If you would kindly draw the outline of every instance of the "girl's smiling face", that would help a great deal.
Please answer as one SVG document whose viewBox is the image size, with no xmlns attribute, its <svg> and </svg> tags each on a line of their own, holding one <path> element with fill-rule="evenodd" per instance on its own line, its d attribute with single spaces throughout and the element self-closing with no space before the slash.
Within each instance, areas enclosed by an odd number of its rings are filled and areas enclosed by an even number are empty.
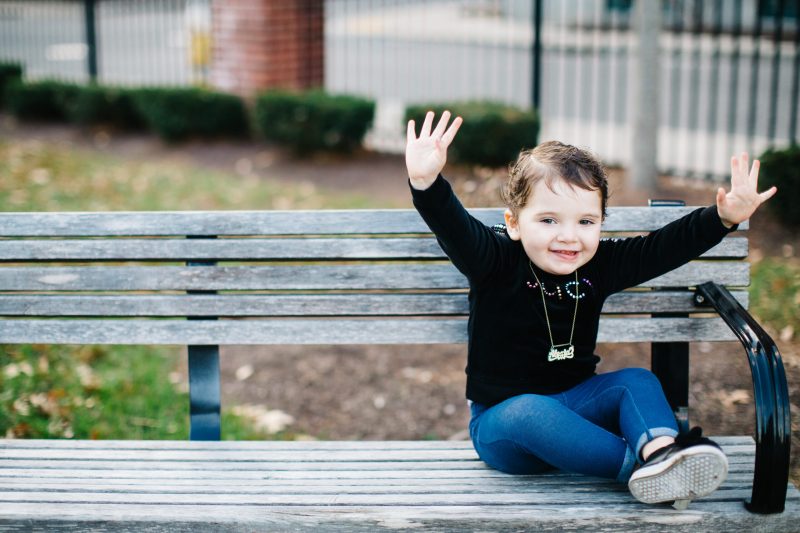
<svg viewBox="0 0 800 533">
<path fill-rule="evenodd" d="M 545 179 L 541 179 L 533 187 L 528 201 L 515 218 L 510 210 L 506 210 L 505 217 L 508 234 L 511 239 L 520 241 L 527 255 L 534 264 L 546 272 L 557 275 L 572 274 L 575 270 L 589 262 L 596 252 L 599 244 L 602 215 L 602 198 L 599 190 L 588 190 L 571 186 L 561 179 L 557 179 L 548 185 Z"/>
</svg>

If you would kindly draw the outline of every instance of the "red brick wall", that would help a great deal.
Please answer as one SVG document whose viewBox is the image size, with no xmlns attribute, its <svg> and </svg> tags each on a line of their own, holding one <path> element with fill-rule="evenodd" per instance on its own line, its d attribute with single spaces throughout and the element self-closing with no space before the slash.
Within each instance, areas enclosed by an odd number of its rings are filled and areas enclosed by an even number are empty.
<svg viewBox="0 0 800 533">
<path fill-rule="evenodd" d="M 213 54 L 210 77 L 211 84 L 218 89 L 248 97 L 265 88 L 277 87 L 299 89 L 323 86 L 323 0 L 212 0 L 212 26 Z"/>
</svg>

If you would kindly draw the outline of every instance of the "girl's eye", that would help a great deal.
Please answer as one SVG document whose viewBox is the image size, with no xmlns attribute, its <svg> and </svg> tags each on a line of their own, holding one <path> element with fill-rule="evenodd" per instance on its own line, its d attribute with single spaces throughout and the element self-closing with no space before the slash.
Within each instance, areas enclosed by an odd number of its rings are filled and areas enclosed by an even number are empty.
<svg viewBox="0 0 800 533">
<path fill-rule="evenodd" d="M 580 221 L 580 224 L 585 225 L 590 225 L 594 224 L 594 221 L 586 219 L 584 219 Z"/>
<path fill-rule="evenodd" d="M 545 218 L 541 220 L 542 223 L 549 224 L 553 224 L 555 223 L 555 219 L 551 218 Z"/>
</svg>

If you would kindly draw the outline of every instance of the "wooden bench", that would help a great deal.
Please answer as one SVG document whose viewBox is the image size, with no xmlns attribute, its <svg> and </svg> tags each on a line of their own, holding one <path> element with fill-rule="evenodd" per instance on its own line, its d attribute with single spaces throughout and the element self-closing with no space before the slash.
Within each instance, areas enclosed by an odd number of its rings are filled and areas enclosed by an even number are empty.
<svg viewBox="0 0 800 533">
<path fill-rule="evenodd" d="M 680 423 L 688 424 L 688 341 L 742 341 L 753 372 L 757 439 L 746 436 L 718 437 L 732 463 L 730 477 L 719 491 L 684 510 L 638 504 L 621 484 L 558 472 L 534 477 L 509 476 L 485 467 L 468 442 L 220 442 L 218 345 L 291 344 L 395 344 L 462 343 L 466 341 L 466 282 L 444 256 L 417 213 L 411 210 L 358 211 L 95 213 L 0 213 L 0 343 L 189 345 L 191 441 L 0 440 L 0 529 L 66 529 L 151 527 L 158 530 L 275 529 L 371 530 L 385 528 L 568 530 L 734 530 L 795 531 L 800 517 L 800 493 L 787 483 L 790 429 L 787 385 L 777 348 L 745 311 L 749 273 L 746 238 L 731 236 L 699 260 L 608 300 L 601 321 L 600 342 L 653 342 L 653 368 L 661 378 Z M 609 234 L 650 231 L 689 211 L 681 207 L 612 208 L 603 229 Z M 503 220 L 498 208 L 472 211 L 488 225 Z"/>
</svg>

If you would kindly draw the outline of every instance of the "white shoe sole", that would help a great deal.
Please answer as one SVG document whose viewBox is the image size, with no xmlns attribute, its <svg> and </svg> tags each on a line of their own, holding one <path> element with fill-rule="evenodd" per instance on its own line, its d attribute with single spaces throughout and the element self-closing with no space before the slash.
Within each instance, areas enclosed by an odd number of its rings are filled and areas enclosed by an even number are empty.
<svg viewBox="0 0 800 533">
<path fill-rule="evenodd" d="M 703 497 L 715 491 L 725 481 L 728 470 L 728 460 L 718 448 L 707 445 L 698 445 L 680 451 L 665 461 L 635 471 L 628 482 L 629 490 L 634 497 L 641 502 L 650 504 L 674 501 L 687 501 Z"/>
</svg>

